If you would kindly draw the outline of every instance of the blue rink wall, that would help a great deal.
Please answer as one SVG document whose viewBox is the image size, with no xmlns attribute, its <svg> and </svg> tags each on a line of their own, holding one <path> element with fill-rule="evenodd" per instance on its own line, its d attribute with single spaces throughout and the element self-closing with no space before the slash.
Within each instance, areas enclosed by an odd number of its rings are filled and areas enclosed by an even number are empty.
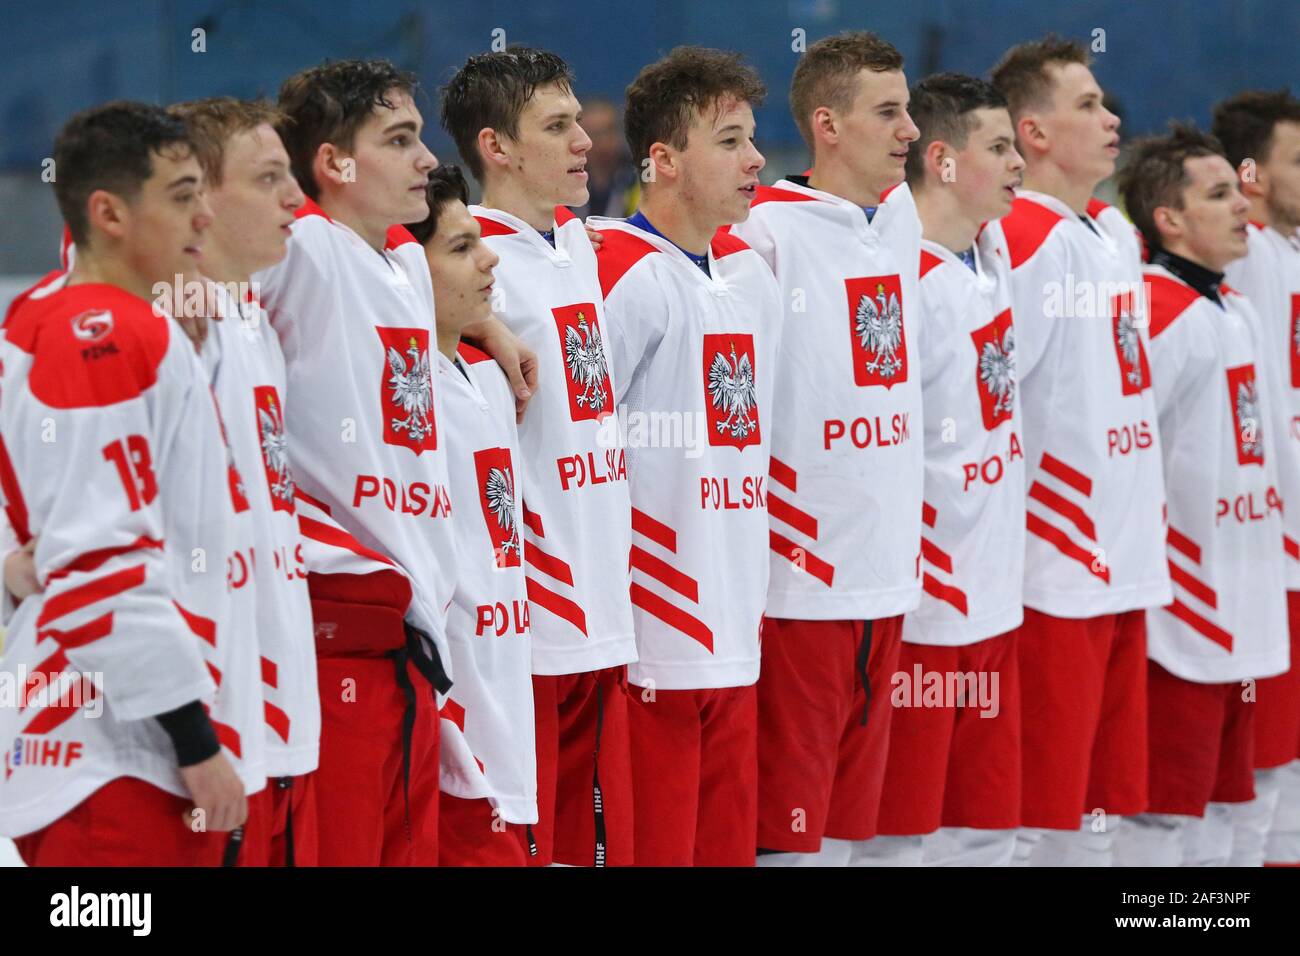
<svg viewBox="0 0 1300 956">
<path fill-rule="evenodd" d="M 1008 45 L 1052 30 L 1097 44 L 1096 69 L 1103 84 L 1119 99 L 1130 132 L 1150 132 L 1172 115 L 1207 121 L 1210 102 L 1247 85 L 1280 86 L 1293 81 L 1300 34 L 1300 4 L 1290 0 L 1093 0 L 1085 4 L 1055 0 L 912 0 L 906 3 L 851 2 L 847 0 L 551 0 L 462 2 L 375 0 L 47 0 L 37 3 L 5 3 L 0 16 L 0 168 L 38 170 L 59 125 L 72 111 L 116 96 L 166 102 L 217 94 L 274 94 L 285 75 L 327 57 L 385 56 L 418 73 L 429 87 L 442 82 L 449 67 L 501 40 L 549 47 L 567 58 L 577 70 L 579 95 L 619 96 L 639 67 L 680 42 L 740 49 L 758 66 L 774 93 L 759 117 L 759 137 L 770 146 L 798 147 L 785 100 L 799 29 L 808 42 L 845 28 L 875 29 L 902 49 L 911 78 L 939 69 L 983 73 Z M 450 155 L 450 145 L 439 130 L 431 130 L 429 145 Z M 192 52 L 194 29 L 201 29 L 206 52 Z"/>
</svg>

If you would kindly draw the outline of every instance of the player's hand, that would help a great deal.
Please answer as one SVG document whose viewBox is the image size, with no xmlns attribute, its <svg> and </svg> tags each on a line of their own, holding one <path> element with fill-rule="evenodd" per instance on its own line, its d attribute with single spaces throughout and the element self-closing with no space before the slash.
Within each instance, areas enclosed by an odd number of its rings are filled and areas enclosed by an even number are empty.
<svg viewBox="0 0 1300 956">
<path fill-rule="evenodd" d="M 212 757 L 195 765 L 179 768 L 180 775 L 193 803 L 192 808 L 183 814 L 184 824 L 192 829 L 198 829 L 197 821 L 202 820 L 202 828 L 208 831 L 226 832 L 244 824 L 248 815 L 248 805 L 243 783 L 224 753 L 219 752 Z"/>
<path fill-rule="evenodd" d="M 472 341 L 497 362 L 505 373 L 515 394 L 517 422 L 522 422 L 525 408 L 538 387 L 538 358 L 534 352 L 496 317 L 491 317 L 465 330 L 464 337 Z"/>
<path fill-rule="evenodd" d="M 4 579 L 5 587 L 14 598 L 16 603 L 20 603 L 28 597 L 43 590 L 36 572 L 34 557 L 34 551 L 37 539 L 33 538 L 21 548 L 11 552 L 4 558 Z"/>
<path fill-rule="evenodd" d="M 584 222 L 584 227 L 594 249 L 599 251 L 603 243 L 603 234 Z"/>
</svg>

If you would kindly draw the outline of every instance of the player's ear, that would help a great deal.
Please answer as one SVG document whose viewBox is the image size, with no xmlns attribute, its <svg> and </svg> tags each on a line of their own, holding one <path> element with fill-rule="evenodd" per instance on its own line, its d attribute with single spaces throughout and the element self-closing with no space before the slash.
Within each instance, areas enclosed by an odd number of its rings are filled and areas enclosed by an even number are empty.
<svg viewBox="0 0 1300 956">
<path fill-rule="evenodd" d="M 1180 238 L 1183 234 L 1183 228 L 1182 219 L 1177 210 L 1164 206 L 1158 206 L 1153 212 L 1153 219 L 1163 240 Z"/>
<path fill-rule="evenodd" d="M 822 106 L 815 109 L 812 115 L 810 127 L 815 141 L 833 144 L 838 142 L 838 129 L 837 120 L 833 112 L 828 107 Z"/>
<path fill-rule="evenodd" d="M 318 148 L 312 164 L 312 172 L 316 183 L 323 187 L 327 184 L 338 187 L 356 180 L 355 159 L 347 155 L 334 144 L 325 141 Z"/>
<path fill-rule="evenodd" d="M 1263 199 L 1267 197 L 1269 186 L 1267 171 L 1251 159 L 1243 160 L 1237 171 L 1241 190 L 1246 197 L 1251 200 Z"/>
<path fill-rule="evenodd" d="M 666 144 L 656 141 L 649 149 L 649 168 L 651 172 L 650 182 L 659 178 L 674 179 L 679 175 L 679 168 L 676 163 L 676 151 Z"/>
<path fill-rule="evenodd" d="M 940 140 L 935 139 L 926 147 L 924 155 L 924 166 L 926 178 L 932 182 L 946 182 L 944 164 L 948 156 L 948 146 Z"/>
<path fill-rule="evenodd" d="M 126 202 L 120 197 L 102 188 L 92 192 L 87 199 L 87 219 L 92 231 L 98 230 L 114 238 L 121 238 L 124 233 L 129 215 Z"/>
<path fill-rule="evenodd" d="M 1036 115 L 1028 113 L 1019 118 L 1015 125 L 1016 133 L 1016 142 L 1018 146 L 1023 146 L 1022 153 L 1042 152 L 1046 150 L 1048 145 L 1048 133 Z"/>
<path fill-rule="evenodd" d="M 478 134 L 476 142 L 480 157 L 485 167 L 494 166 L 504 168 L 509 166 L 509 157 L 503 147 L 502 137 L 493 129 L 485 126 Z"/>
</svg>

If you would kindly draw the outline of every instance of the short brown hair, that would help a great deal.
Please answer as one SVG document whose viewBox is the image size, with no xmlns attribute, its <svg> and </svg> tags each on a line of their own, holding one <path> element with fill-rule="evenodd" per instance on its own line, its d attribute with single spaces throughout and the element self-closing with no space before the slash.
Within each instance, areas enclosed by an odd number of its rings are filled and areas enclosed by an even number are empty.
<svg viewBox="0 0 1300 956">
<path fill-rule="evenodd" d="M 980 109 L 1007 109 L 1006 98 L 991 84 L 978 78 L 958 73 L 939 73 L 926 78 L 911 88 L 909 111 L 920 133 L 919 139 L 909 147 L 905 165 L 906 179 L 914 190 L 925 180 L 925 153 L 931 143 L 941 141 L 956 149 L 964 149 L 975 126 L 974 112 Z"/>
<path fill-rule="evenodd" d="M 1239 167 L 1247 158 L 1254 158 L 1257 163 L 1266 162 L 1272 145 L 1275 128 L 1281 122 L 1300 123 L 1300 102 L 1285 88 L 1275 91 L 1250 90 L 1242 92 L 1214 106 L 1212 127 L 1214 134 L 1223 144 L 1227 157 L 1234 167 Z"/>
<path fill-rule="evenodd" d="M 634 160 L 639 163 L 647 156 L 653 143 L 662 142 L 680 150 L 686 147 L 689 128 L 695 116 L 714 106 L 725 97 L 734 97 L 755 106 L 761 105 L 766 93 L 766 87 L 756 71 L 737 53 L 692 46 L 678 46 L 662 59 L 643 68 L 626 90 L 625 133 Z"/>
<path fill-rule="evenodd" d="M 902 70 L 904 62 L 902 55 L 892 44 L 875 34 L 864 31 L 848 31 L 815 41 L 801 56 L 794 72 L 789 97 L 792 113 L 799 131 L 810 151 L 815 150 L 810 120 L 814 111 L 823 106 L 842 111 L 848 110 L 857 94 L 859 74 L 864 69 L 880 72 Z"/>
<path fill-rule="evenodd" d="M 436 234 L 440 215 L 447 203 L 458 200 L 468 206 L 469 202 L 468 186 L 460 168 L 453 164 L 439 166 L 431 172 L 426 189 L 426 196 L 429 209 L 429 213 L 426 218 L 416 223 L 407 224 L 406 228 L 419 243 L 425 244 Z"/>
<path fill-rule="evenodd" d="M 1131 143 L 1128 161 L 1118 174 L 1118 185 L 1128 214 L 1143 236 L 1150 250 L 1162 245 L 1160 234 L 1154 220 L 1155 210 L 1159 207 L 1183 208 L 1185 189 L 1189 181 L 1185 166 L 1185 160 L 1203 156 L 1224 155 L 1222 146 L 1217 138 L 1198 129 L 1191 123 L 1172 122 L 1168 135 L 1142 138 Z"/>
<path fill-rule="evenodd" d="M 557 54 L 522 46 L 510 46 L 506 50 L 471 56 L 442 90 L 442 125 L 454 140 L 462 159 L 476 178 L 482 182 L 484 170 L 477 144 L 479 131 L 488 127 L 513 140 L 518 138 L 520 117 L 538 88 L 554 84 L 566 91 L 572 91 L 574 76 L 570 67 Z"/>
<path fill-rule="evenodd" d="M 991 71 L 992 82 L 1007 98 L 1013 122 L 1030 109 L 1040 108 L 1049 102 L 1053 91 L 1054 79 L 1046 68 L 1050 65 L 1063 65 L 1075 62 L 1090 67 L 1091 58 L 1085 45 L 1078 41 L 1061 38 L 1052 32 L 1041 39 L 1022 43 L 1010 48 Z"/>
<path fill-rule="evenodd" d="M 321 144 L 328 142 L 348 151 L 353 147 L 356 133 L 377 107 L 394 108 L 386 96 L 395 89 L 413 95 L 419 87 L 414 74 L 400 70 L 386 59 L 327 62 L 292 75 L 281 86 L 277 107 L 286 115 L 278 130 L 291 160 L 292 168 L 304 193 L 312 199 L 319 199 L 319 190 L 312 171 L 315 156 Z"/>
<path fill-rule="evenodd" d="M 211 185 L 221 185 L 225 145 L 233 135 L 255 129 L 264 123 L 275 127 L 283 124 L 285 117 L 279 109 L 266 100 L 242 100 L 231 97 L 215 97 L 176 104 L 167 109 L 170 113 L 184 121 L 187 126 L 207 182 Z"/>
<path fill-rule="evenodd" d="M 57 173 L 54 190 L 58 207 L 75 243 L 84 249 L 91 243 L 87 204 L 90 195 L 101 188 L 133 202 L 138 197 L 144 184 L 154 173 L 153 154 L 181 159 L 188 156 L 194 149 L 190 134 L 183 122 L 157 105 L 128 101 L 113 101 L 76 114 L 64 126 L 54 143 L 53 157 Z"/>
</svg>

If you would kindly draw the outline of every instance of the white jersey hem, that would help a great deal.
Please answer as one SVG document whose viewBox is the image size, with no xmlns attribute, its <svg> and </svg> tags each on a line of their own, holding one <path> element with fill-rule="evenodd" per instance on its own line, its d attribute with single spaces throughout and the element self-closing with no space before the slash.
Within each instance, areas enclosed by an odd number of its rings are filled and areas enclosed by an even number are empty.
<svg viewBox="0 0 1300 956">
<path fill-rule="evenodd" d="M 532 651 L 532 673 L 536 676 L 560 676 L 587 673 L 636 662 L 637 654 L 634 633 L 630 633 L 579 645 L 560 648 L 540 648 L 535 641 Z"/>
<path fill-rule="evenodd" d="M 920 606 L 922 589 L 918 581 L 903 587 L 884 591 L 814 594 L 804 591 L 769 589 L 765 616 L 791 620 L 878 620 L 896 616 L 916 610 Z"/>
<path fill-rule="evenodd" d="M 665 662 L 643 661 L 629 666 L 628 684 L 641 688 L 653 685 L 654 690 L 703 690 L 750 686 L 758 681 L 761 660 L 756 656 L 754 658 L 703 664 L 696 662 Z"/>
<path fill-rule="evenodd" d="M 1172 589 L 1167 579 L 1161 582 L 1137 585 L 1118 591 L 1061 591 L 1025 586 L 1023 598 L 1024 607 L 1053 616 L 1068 619 L 1087 619 L 1109 614 L 1164 607 L 1173 601 Z"/>
<path fill-rule="evenodd" d="M 1016 603 L 997 612 L 975 620 L 965 620 L 952 622 L 921 619 L 918 615 L 910 614 L 905 618 L 902 639 L 906 643 L 918 645 L 958 647 L 972 645 L 1017 629 L 1023 622 L 1023 605 Z"/>
</svg>

